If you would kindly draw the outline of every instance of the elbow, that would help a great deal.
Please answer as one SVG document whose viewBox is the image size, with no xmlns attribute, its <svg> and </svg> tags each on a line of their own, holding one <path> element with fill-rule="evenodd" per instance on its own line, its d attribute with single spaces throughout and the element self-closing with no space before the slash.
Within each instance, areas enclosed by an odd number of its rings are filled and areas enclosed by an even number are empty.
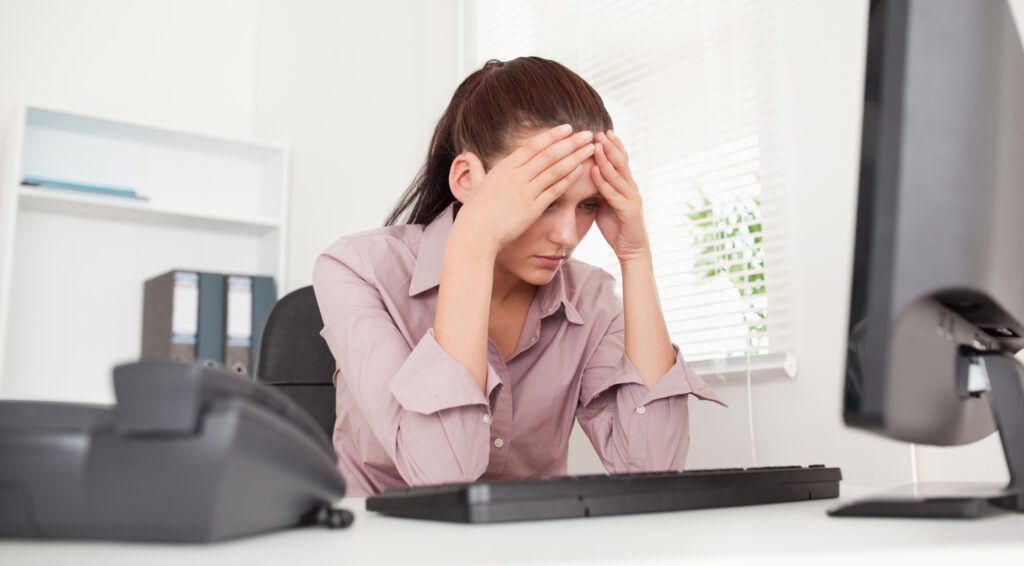
<svg viewBox="0 0 1024 566">
<path fill-rule="evenodd" d="M 396 459 L 396 466 L 401 476 L 410 487 L 415 487 L 448 484 L 474 483 L 485 473 L 488 463 L 486 459 L 471 457 L 467 459 L 460 459 L 453 454 L 449 457 L 440 457 L 436 455 L 427 461 L 402 458 Z"/>
<path fill-rule="evenodd" d="M 455 467 L 449 467 L 430 470 L 407 466 L 405 470 L 398 469 L 409 487 L 433 486 L 451 484 L 470 484 L 476 482 L 483 474 L 487 466 L 479 470 L 462 470 Z"/>
<path fill-rule="evenodd" d="M 486 471 L 489 461 L 489 430 L 483 430 L 478 434 L 469 434 L 462 438 L 453 438 L 444 434 L 404 434 L 400 431 L 395 448 L 395 462 L 398 472 L 410 487 L 458 483 L 471 483 L 477 481 Z M 415 432 L 423 433 L 428 431 L 420 430 Z"/>
</svg>

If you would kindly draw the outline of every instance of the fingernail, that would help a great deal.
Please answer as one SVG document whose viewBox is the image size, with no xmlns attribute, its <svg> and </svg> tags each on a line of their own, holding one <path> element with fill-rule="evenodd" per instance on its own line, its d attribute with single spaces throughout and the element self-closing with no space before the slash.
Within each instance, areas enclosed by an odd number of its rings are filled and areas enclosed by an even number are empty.
<svg viewBox="0 0 1024 566">
<path fill-rule="evenodd" d="M 557 127 L 556 131 L 560 134 L 565 134 L 571 132 L 572 128 L 572 125 L 567 123 Z"/>
<path fill-rule="evenodd" d="M 583 131 L 585 132 L 581 132 L 581 137 L 586 140 L 588 140 L 592 139 L 594 135 L 592 131 Z"/>
<path fill-rule="evenodd" d="M 585 150 L 585 153 L 588 154 L 593 153 L 595 150 L 595 144 L 588 144 L 588 145 Z"/>
</svg>

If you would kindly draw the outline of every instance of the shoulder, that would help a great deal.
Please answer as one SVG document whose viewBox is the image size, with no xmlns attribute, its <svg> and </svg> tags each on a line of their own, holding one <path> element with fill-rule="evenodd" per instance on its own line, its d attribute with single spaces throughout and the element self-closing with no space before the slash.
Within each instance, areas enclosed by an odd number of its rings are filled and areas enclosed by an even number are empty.
<svg viewBox="0 0 1024 566">
<path fill-rule="evenodd" d="M 425 226 L 417 224 L 403 224 L 391 226 L 380 227 L 340 237 L 320 253 L 315 262 L 314 275 L 328 264 L 340 264 L 364 276 L 376 272 L 413 264 Z"/>
</svg>

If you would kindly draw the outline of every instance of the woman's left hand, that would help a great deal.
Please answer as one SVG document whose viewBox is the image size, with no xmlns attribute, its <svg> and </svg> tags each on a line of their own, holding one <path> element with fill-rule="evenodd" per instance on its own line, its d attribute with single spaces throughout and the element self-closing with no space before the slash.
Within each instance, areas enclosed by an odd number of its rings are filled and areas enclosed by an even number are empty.
<svg viewBox="0 0 1024 566">
<path fill-rule="evenodd" d="M 628 156 L 621 140 L 611 131 L 596 133 L 594 140 L 596 165 L 591 168 L 590 175 L 595 185 L 604 198 L 605 206 L 600 207 L 597 214 L 596 223 L 621 263 L 635 259 L 649 259 L 651 254 L 646 229 L 644 223 L 641 197 L 628 165 Z"/>
</svg>

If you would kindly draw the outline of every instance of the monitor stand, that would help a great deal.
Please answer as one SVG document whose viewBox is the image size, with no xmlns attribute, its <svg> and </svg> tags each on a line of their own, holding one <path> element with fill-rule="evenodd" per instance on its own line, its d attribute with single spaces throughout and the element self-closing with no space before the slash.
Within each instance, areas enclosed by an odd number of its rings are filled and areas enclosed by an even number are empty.
<svg viewBox="0 0 1024 566">
<path fill-rule="evenodd" d="M 989 398 L 1009 470 L 1010 481 L 1008 485 L 953 483 L 922 483 L 905 486 L 839 507 L 828 512 L 832 516 L 893 517 L 974 518 L 1004 511 L 1024 512 L 1024 488 L 1021 484 L 1024 466 L 1024 365 L 1004 352 L 971 350 L 971 356 L 984 358 L 990 384 Z"/>
</svg>

